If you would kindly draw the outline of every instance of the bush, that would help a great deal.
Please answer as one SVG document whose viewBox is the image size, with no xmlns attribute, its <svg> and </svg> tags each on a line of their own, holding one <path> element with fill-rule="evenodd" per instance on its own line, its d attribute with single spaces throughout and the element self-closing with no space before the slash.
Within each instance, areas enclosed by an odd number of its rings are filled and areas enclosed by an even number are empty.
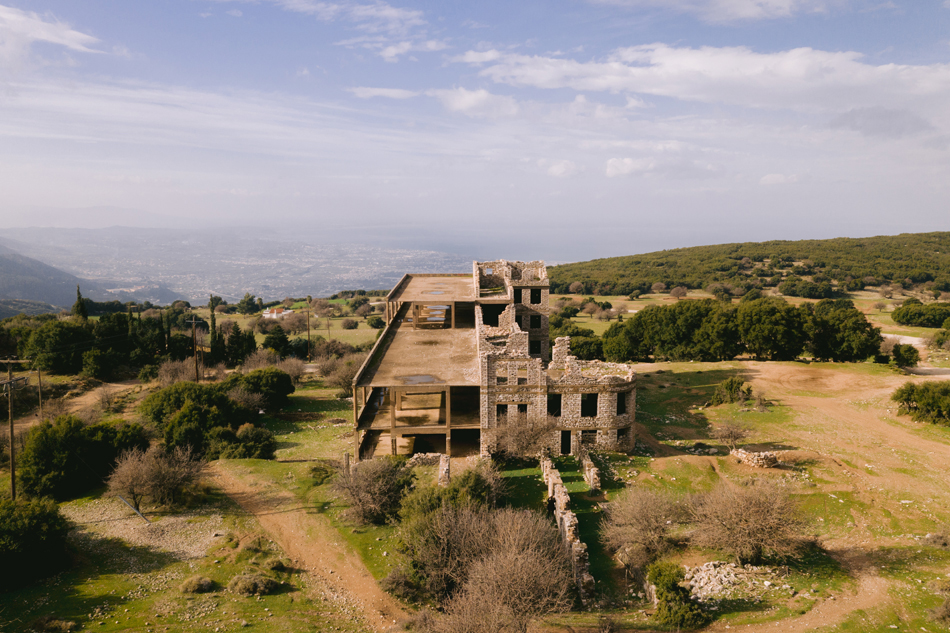
<svg viewBox="0 0 950 633">
<path fill-rule="evenodd" d="M 261 595 L 267 595 L 274 592 L 278 588 L 279 584 L 276 580 L 255 574 L 234 576 L 228 584 L 228 591 L 242 596 Z"/>
<path fill-rule="evenodd" d="M 335 489 L 345 496 L 350 505 L 348 513 L 350 517 L 360 523 L 369 523 L 382 524 L 397 513 L 402 500 L 415 477 L 405 458 L 388 456 L 361 462 L 353 466 L 349 473 L 341 472 L 334 482 Z"/>
<path fill-rule="evenodd" d="M 243 384 L 238 380 L 232 383 L 232 379 L 216 385 L 202 385 L 189 382 L 180 382 L 155 392 L 143 400 L 140 411 L 145 418 L 163 432 L 168 422 L 182 410 L 187 402 L 202 406 L 208 409 L 217 409 L 216 417 L 223 421 L 223 425 L 236 429 L 242 424 L 253 421 L 255 412 L 228 398 L 228 391 Z"/>
<path fill-rule="evenodd" d="M 918 350 L 913 345 L 905 344 L 898 344 L 893 346 L 891 356 L 894 363 L 897 367 L 902 368 L 914 367 L 918 364 L 920 357 Z"/>
<path fill-rule="evenodd" d="M 736 424 L 727 423 L 722 426 L 711 431 L 711 436 L 722 442 L 731 450 L 735 450 L 738 446 L 740 442 L 747 438 L 750 434 L 749 430 Z"/>
<path fill-rule="evenodd" d="M 243 458 L 264 459 L 274 459 L 277 442 L 272 432 L 266 429 L 260 428 L 250 424 L 245 424 L 240 427 L 235 435 L 235 440 L 221 452 L 220 457 L 235 459 Z"/>
<path fill-rule="evenodd" d="M 7 591 L 21 587 L 26 583 L 52 574 L 63 568 L 68 559 L 66 549 L 66 537 L 69 530 L 68 522 L 51 499 L 20 499 L 15 502 L 8 499 L 0 499 L 0 568 L 8 571 L 0 575 L 0 591 Z"/>
<path fill-rule="evenodd" d="M 164 362 L 158 367 L 157 376 L 160 383 L 164 388 L 175 384 L 179 382 L 190 381 L 194 380 L 195 373 L 193 361 L 183 360 L 169 360 Z"/>
<path fill-rule="evenodd" d="M 351 319 L 344 319 L 341 323 L 342 329 L 347 330 L 353 330 L 358 328 L 358 321 Z"/>
<path fill-rule="evenodd" d="M 526 414 L 515 414 L 515 415 L 500 417 L 496 429 L 494 450 L 499 454 L 507 458 L 534 457 L 549 444 L 559 427 L 558 418 L 551 416 L 530 416 Z"/>
<path fill-rule="evenodd" d="M 371 328 L 376 329 L 382 329 L 385 325 L 385 320 L 379 316 L 374 315 L 368 317 L 366 321 L 367 325 Z"/>
<path fill-rule="evenodd" d="M 743 402 L 752 397 L 752 390 L 751 386 L 743 387 L 744 383 L 743 379 L 738 376 L 734 376 L 717 385 L 716 389 L 711 401 L 712 406 L 719 405 L 728 403 Z"/>
<path fill-rule="evenodd" d="M 146 500 L 158 505 L 172 506 L 180 502 L 186 489 L 194 485 L 199 480 L 204 469 L 204 463 L 188 449 L 176 448 L 168 454 L 156 445 L 145 451 L 134 449 L 123 454 L 108 481 L 109 493 L 122 496 L 139 511 L 141 503 Z"/>
<path fill-rule="evenodd" d="M 695 497 L 689 509 L 695 526 L 691 541 L 700 546 L 718 549 L 729 553 L 740 563 L 759 563 L 767 557 L 777 559 L 794 558 L 802 552 L 805 542 L 802 535 L 806 523 L 801 511 L 787 490 L 770 483 L 753 482 L 745 486 L 734 486 L 723 483 L 712 491 Z"/>
<path fill-rule="evenodd" d="M 945 426 L 950 424 L 950 381 L 940 381 L 916 384 L 909 382 L 898 388 L 892 396 L 891 400 L 899 403 L 899 413 L 908 414 L 916 421 L 928 422 Z"/>
<path fill-rule="evenodd" d="M 605 522 L 600 536 L 610 549 L 616 551 L 621 562 L 628 568 L 644 568 L 670 547 L 669 531 L 676 518 L 676 505 L 669 495 L 657 491 L 635 488 L 626 491 L 606 507 Z"/>
<path fill-rule="evenodd" d="M 215 585 L 214 581 L 206 577 L 200 576 L 192 576 L 184 581 L 180 587 L 180 591 L 187 594 L 204 593 L 210 592 L 214 589 Z"/>
<path fill-rule="evenodd" d="M 138 380 L 143 383 L 151 382 L 157 379 L 159 369 L 157 365 L 150 364 L 142 367 L 138 374 Z"/>
<path fill-rule="evenodd" d="M 293 380 L 289 374 L 275 367 L 268 367 L 255 370 L 242 376 L 235 374 L 222 384 L 229 391 L 237 387 L 242 387 L 251 393 L 256 393 L 262 395 L 264 409 L 268 411 L 276 411 L 287 405 L 289 401 L 287 397 L 295 391 Z"/>
<path fill-rule="evenodd" d="M 18 472 L 23 491 L 34 497 L 51 496 L 59 500 L 76 496 L 102 483 L 111 471 L 121 452 L 133 449 L 142 449 L 148 446 L 148 438 L 142 426 L 125 423 L 119 425 L 101 424 L 86 426 L 75 416 L 62 416 L 51 422 L 45 421 L 31 429 L 27 435 L 25 445 L 18 457 Z"/>
<path fill-rule="evenodd" d="M 655 586 L 658 605 L 655 615 L 656 621 L 660 624 L 678 629 L 695 629 L 703 626 L 709 622 L 709 618 L 699 605 L 691 600 L 690 592 L 681 585 L 685 577 L 683 569 L 678 565 L 668 562 L 659 562 L 650 566 L 647 575 L 647 580 Z"/>
</svg>

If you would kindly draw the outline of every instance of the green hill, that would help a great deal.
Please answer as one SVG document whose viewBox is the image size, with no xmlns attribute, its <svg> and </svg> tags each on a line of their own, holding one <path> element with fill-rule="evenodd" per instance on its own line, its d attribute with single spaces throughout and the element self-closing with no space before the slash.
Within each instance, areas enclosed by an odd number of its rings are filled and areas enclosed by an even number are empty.
<svg viewBox="0 0 950 633">
<path fill-rule="evenodd" d="M 84 296 L 104 296 L 108 294 L 97 284 L 88 280 L 84 280 L 34 259 L 22 255 L 7 247 L 0 245 L 0 299 L 38 302 L 61 306 L 70 306 L 76 301 L 76 286 L 81 284 Z"/>
<path fill-rule="evenodd" d="M 42 302 L 11 299 L 0 299 L 0 320 L 23 313 L 30 316 L 49 313 L 58 313 L 61 308 Z"/>
<path fill-rule="evenodd" d="M 635 291 L 646 293 L 655 282 L 662 282 L 669 288 L 680 285 L 695 289 L 718 283 L 749 289 L 750 287 L 825 283 L 834 290 L 859 290 L 865 286 L 885 283 L 918 284 L 932 282 L 935 289 L 950 291 L 950 231 L 863 238 L 841 238 L 817 240 L 751 242 L 682 248 L 637 255 L 601 259 L 549 267 L 548 271 L 552 292 L 566 293 L 573 282 L 582 282 L 584 294 L 627 295 Z"/>
</svg>

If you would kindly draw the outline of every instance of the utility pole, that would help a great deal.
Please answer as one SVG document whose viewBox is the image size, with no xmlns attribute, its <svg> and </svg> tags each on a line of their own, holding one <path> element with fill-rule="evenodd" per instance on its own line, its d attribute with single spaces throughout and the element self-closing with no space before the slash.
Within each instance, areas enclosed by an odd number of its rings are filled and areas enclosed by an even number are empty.
<svg viewBox="0 0 950 633">
<path fill-rule="evenodd" d="M 0 382 L 0 386 L 4 386 L 8 399 L 8 409 L 10 452 L 10 471 L 11 499 L 15 501 L 16 497 L 15 474 L 15 446 L 14 442 L 15 436 L 13 418 L 13 391 L 26 385 L 28 377 L 23 377 L 13 378 L 12 370 L 13 364 L 20 364 L 28 362 L 22 360 L 18 361 L 8 357 L 5 362 L 7 363 L 7 380 Z"/>
<path fill-rule="evenodd" d="M 310 321 L 310 306 L 308 301 L 307 310 L 307 327 L 308 359 L 308 363 L 312 362 L 311 353 L 311 344 Z"/>
<path fill-rule="evenodd" d="M 39 416 L 41 422 L 44 418 L 43 416 L 42 397 L 42 379 L 41 370 L 38 366 L 37 370 L 38 378 L 37 384 L 38 388 L 39 400 Z"/>
</svg>

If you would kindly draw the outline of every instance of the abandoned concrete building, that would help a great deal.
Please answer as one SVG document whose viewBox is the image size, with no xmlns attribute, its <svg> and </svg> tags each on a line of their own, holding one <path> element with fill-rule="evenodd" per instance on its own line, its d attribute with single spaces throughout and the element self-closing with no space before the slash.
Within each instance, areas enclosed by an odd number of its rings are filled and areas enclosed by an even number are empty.
<svg viewBox="0 0 950 633">
<path fill-rule="evenodd" d="M 570 355 L 569 338 L 558 338 L 552 347 L 549 336 L 549 287 L 544 262 L 474 261 L 472 274 L 406 274 L 386 297 L 386 325 L 371 353 L 354 378 L 355 449 L 360 460 L 379 455 L 441 453 L 454 457 L 493 453 L 498 430 L 541 418 L 552 419 L 545 444 L 556 454 L 577 454 L 582 446 L 629 449 L 634 441 L 636 374 L 625 365 L 579 360 Z"/>
</svg>

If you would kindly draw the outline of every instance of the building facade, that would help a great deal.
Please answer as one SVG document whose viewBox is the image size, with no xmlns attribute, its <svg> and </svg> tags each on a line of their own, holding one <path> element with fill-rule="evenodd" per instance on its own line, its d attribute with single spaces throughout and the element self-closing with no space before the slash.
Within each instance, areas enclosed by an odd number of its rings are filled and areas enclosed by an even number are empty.
<svg viewBox="0 0 950 633">
<path fill-rule="evenodd" d="M 501 436 L 520 432 L 543 420 L 545 443 L 554 453 L 575 454 L 584 446 L 626 450 L 634 444 L 636 374 L 625 365 L 579 360 L 570 355 L 570 339 L 561 337 L 551 344 L 549 333 L 549 287 L 544 262 L 474 261 L 472 275 L 405 275 L 386 298 L 386 327 L 353 382 L 356 453 L 361 460 L 384 454 L 443 453 L 453 456 L 493 453 Z"/>
</svg>

